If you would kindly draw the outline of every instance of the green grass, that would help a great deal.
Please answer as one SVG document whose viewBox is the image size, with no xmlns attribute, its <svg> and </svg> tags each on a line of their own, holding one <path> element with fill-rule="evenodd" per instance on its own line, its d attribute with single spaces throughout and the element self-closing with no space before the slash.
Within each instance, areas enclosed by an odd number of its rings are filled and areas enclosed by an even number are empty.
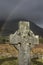
<svg viewBox="0 0 43 65">
<path fill-rule="evenodd" d="M 17 60 L 12 60 L 10 61 L 5 61 L 0 64 L 2 65 L 18 65 L 17 62 Z"/>
<path fill-rule="evenodd" d="M 18 65 L 18 62 L 17 58 L 11 57 L 10 58 L 0 57 L 0 65 Z"/>
<path fill-rule="evenodd" d="M 18 65 L 18 59 L 13 57 L 8 57 L 10 58 L 6 57 L 2 57 L 4 56 L 0 57 L 0 65 Z M 43 65 L 43 60 L 41 59 L 33 58 L 31 63 L 33 64 L 31 65 Z"/>
<path fill-rule="evenodd" d="M 43 43 L 43 38 L 39 38 L 39 43 Z"/>
<path fill-rule="evenodd" d="M 36 58 L 32 59 L 32 65 L 43 65 L 43 60 L 41 59 L 36 59 L 38 58 L 34 59 Z"/>
<path fill-rule="evenodd" d="M 37 59 L 38 62 L 42 62 L 43 64 L 43 59 Z"/>
</svg>

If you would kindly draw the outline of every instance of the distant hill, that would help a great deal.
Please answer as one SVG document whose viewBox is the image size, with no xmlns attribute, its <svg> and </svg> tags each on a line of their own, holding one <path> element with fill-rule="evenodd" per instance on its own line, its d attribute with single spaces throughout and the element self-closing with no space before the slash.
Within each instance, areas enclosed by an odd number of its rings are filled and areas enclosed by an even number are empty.
<svg viewBox="0 0 43 65">
<path fill-rule="evenodd" d="M 18 28 L 18 24 L 19 20 L 11 20 L 11 21 L 6 24 L 8 25 L 6 25 L 4 30 L 2 31 L 2 35 L 8 35 L 15 32 Z M 43 37 L 43 28 L 41 28 L 34 23 L 30 21 L 30 28 L 34 33 Z"/>
<path fill-rule="evenodd" d="M 2 27 L 5 22 L 5 20 L 0 20 L 0 32 L 1 30 Z"/>
<path fill-rule="evenodd" d="M 43 28 L 41 28 L 34 23 L 32 22 L 30 22 L 30 29 L 36 34 L 43 37 Z"/>
</svg>

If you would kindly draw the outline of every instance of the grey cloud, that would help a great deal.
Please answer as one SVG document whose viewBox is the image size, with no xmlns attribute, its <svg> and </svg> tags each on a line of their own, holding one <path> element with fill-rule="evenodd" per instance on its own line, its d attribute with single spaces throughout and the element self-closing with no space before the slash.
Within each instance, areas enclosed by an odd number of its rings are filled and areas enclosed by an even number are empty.
<svg viewBox="0 0 43 65">
<path fill-rule="evenodd" d="M 2 15 L 5 19 L 6 15 L 7 17 L 6 21 L 7 23 L 4 24 L 7 25 L 8 23 L 9 22 L 7 20 L 21 18 L 22 19 L 23 18 L 29 20 L 30 20 L 35 23 L 39 26 L 43 28 L 43 24 L 42 26 L 43 22 L 43 0 L 0 0 L 0 18 Z M 1 8 L 2 8 L 2 9 L 1 10 Z M 41 24 L 41 25 L 40 26 L 40 24 Z"/>
<path fill-rule="evenodd" d="M 43 19 L 43 2 L 42 4 L 43 1 L 41 0 L 42 1 L 38 0 L 23 0 L 25 1 L 21 1 L 23 2 L 17 6 L 18 7 L 14 9 L 13 14 L 12 11 L 10 15 L 12 16 L 9 16 L 9 20 L 10 19 L 14 18 L 12 19 L 20 18 L 24 18 L 32 21 L 38 25 L 42 27 L 43 27 L 43 26 L 39 24 L 42 23 Z"/>
<path fill-rule="evenodd" d="M 0 0 L 0 17 L 5 17 L 9 15 L 9 14 L 12 10 L 14 8 L 17 6 L 17 3 L 18 5 L 21 0 Z"/>
</svg>

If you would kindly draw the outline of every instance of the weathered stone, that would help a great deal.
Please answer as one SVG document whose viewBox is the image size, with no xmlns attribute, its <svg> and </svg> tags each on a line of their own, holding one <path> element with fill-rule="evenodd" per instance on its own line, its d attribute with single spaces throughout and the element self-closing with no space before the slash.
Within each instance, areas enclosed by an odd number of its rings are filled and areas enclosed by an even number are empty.
<svg viewBox="0 0 43 65">
<path fill-rule="evenodd" d="M 34 44 L 39 44 L 39 37 L 35 35 L 34 34 L 30 29 L 30 25 L 29 22 L 24 21 L 20 21 L 19 24 L 19 28 L 15 33 L 10 35 L 10 40 L 11 44 L 18 45 L 18 47 L 17 47 L 19 51 L 19 57 L 18 55 L 19 65 L 31 65 L 30 50 L 30 48 L 34 46 Z"/>
</svg>

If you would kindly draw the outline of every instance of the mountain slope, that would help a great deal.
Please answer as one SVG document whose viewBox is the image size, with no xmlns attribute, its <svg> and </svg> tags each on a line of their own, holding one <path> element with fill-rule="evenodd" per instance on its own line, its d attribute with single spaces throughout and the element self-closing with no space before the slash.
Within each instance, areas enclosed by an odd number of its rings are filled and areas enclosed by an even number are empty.
<svg viewBox="0 0 43 65">
<path fill-rule="evenodd" d="M 30 23 L 30 29 L 36 34 L 43 37 L 43 28 L 38 27 L 37 25 L 31 22 Z"/>
<path fill-rule="evenodd" d="M 3 35 L 8 35 L 15 32 L 18 28 L 18 24 L 19 20 L 13 20 L 9 22 L 8 22 L 5 27 L 3 31 L 2 32 Z M 39 27 L 34 23 L 30 21 L 30 28 L 34 33 L 38 35 L 43 36 L 43 29 Z"/>
</svg>

